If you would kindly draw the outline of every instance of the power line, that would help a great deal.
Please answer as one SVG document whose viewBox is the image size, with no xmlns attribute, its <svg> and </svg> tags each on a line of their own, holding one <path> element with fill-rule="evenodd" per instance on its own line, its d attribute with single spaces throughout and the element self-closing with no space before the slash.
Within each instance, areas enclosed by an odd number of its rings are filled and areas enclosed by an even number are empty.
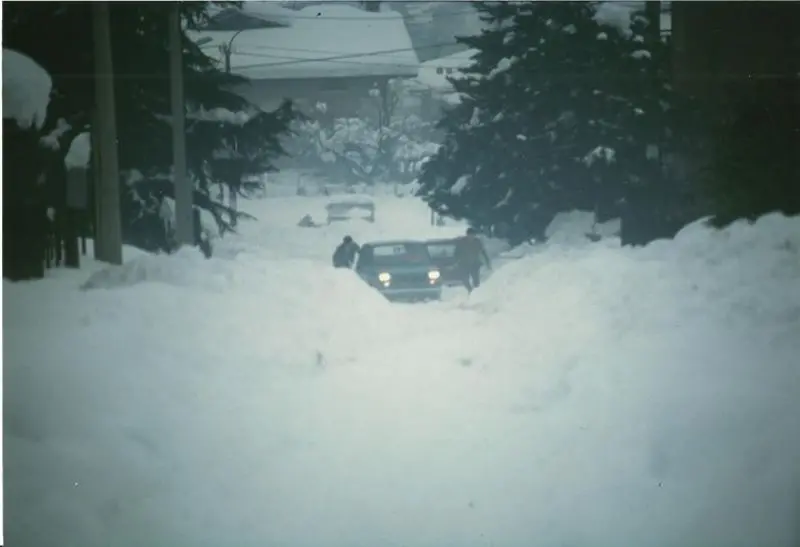
<svg viewBox="0 0 800 547">
<path fill-rule="evenodd" d="M 245 44 L 242 48 L 270 51 L 287 51 L 294 52 L 315 53 L 341 55 L 348 55 L 354 52 L 338 51 L 315 49 L 260 45 L 258 44 Z M 453 45 L 458 43 L 456 41 L 451 43 L 431 44 L 424 46 L 413 46 L 408 50 L 414 50 L 414 51 L 438 48 L 446 45 Z M 216 45 L 202 46 L 200 49 L 216 47 Z"/>
<path fill-rule="evenodd" d="M 355 60 L 345 60 L 329 59 L 324 62 L 366 66 L 385 66 L 398 67 L 419 68 L 420 64 L 407 63 L 386 61 L 387 62 L 373 61 L 362 62 Z M 267 58 L 304 61 L 315 61 L 302 57 L 295 57 L 287 55 L 273 55 L 240 51 L 235 54 L 244 56 L 260 58 Z"/>
<path fill-rule="evenodd" d="M 257 63 L 250 65 L 239 66 L 233 71 L 235 75 L 237 70 L 275 66 L 283 66 L 297 64 L 320 62 L 342 62 L 346 59 L 352 59 L 373 57 L 386 54 L 417 51 L 419 49 L 440 47 L 444 46 L 457 44 L 457 42 L 442 42 L 444 43 L 428 45 L 423 48 L 402 48 L 354 53 L 349 53 L 317 58 L 310 58 L 292 57 L 291 60 L 276 62 Z M 115 74 L 114 78 L 141 78 L 145 79 L 158 78 L 169 78 L 167 74 L 162 75 L 156 74 Z M 93 78 L 95 74 L 69 74 L 61 73 L 57 76 L 68 77 Z M 418 64 L 414 64 L 408 63 L 405 65 L 390 62 L 384 63 L 377 62 L 372 64 L 382 64 L 400 66 L 408 66 L 414 68 L 421 66 L 422 63 Z M 292 48 L 302 51 L 326 53 L 324 51 L 310 50 L 304 50 L 300 48 Z M 350 63 L 367 65 L 371 63 L 358 63 L 358 61 L 350 61 Z M 275 48 L 278 49 L 290 49 L 288 48 Z M 284 56 L 273 56 L 280 58 Z M 258 56 L 258 54 L 252 55 L 250 56 Z"/>
<path fill-rule="evenodd" d="M 800 74 L 792 73 L 751 73 L 725 72 L 727 73 L 711 74 L 707 73 L 682 75 L 681 79 L 698 82 L 708 82 L 752 80 L 777 80 L 796 81 L 800 80 Z M 542 73 L 542 78 L 551 80 L 568 79 L 595 78 L 600 76 L 620 80 L 640 80 L 648 75 L 636 74 L 618 74 L 614 72 L 587 71 L 580 72 L 571 71 L 567 72 L 556 72 Z M 115 73 L 113 77 L 117 79 L 169 79 L 169 74 L 147 73 L 129 73 L 125 74 Z M 288 61 L 284 63 L 267 63 L 237 67 L 239 70 L 254 67 L 297 64 L 304 62 L 328 61 L 345 62 L 332 58 L 327 59 L 315 59 L 295 61 Z M 72 78 L 93 79 L 97 77 L 94 73 L 52 73 L 53 76 L 64 78 Z M 351 64 L 369 65 L 370 63 L 359 63 L 350 60 Z M 377 66 L 384 63 L 371 63 Z M 395 66 L 390 62 L 385 65 Z"/>
<path fill-rule="evenodd" d="M 607 72 L 588 71 L 584 72 L 566 72 L 560 73 L 552 72 L 547 74 L 547 78 L 552 79 L 575 79 L 605 77 L 610 77 L 619 80 L 625 79 L 630 80 L 639 80 L 646 76 L 635 74 L 632 75 L 628 74 L 619 75 Z M 263 63 L 235 67 L 234 74 L 236 70 L 244 70 L 252 67 L 273 66 L 281 66 L 318 61 L 322 59 L 310 59 L 297 57 L 240 52 L 237 54 L 261 58 L 265 58 L 288 59 L 285 62 Z M 405 68 L 420 68 L 421 65 L 407 63 L 387 62 L 362 62 L 351 60 L 328 58 L 325 62 L 363 66 Z"/>
<path fill-rule="evenodd" d="M 406 20 L 406 16 L 399 12 L 396 12 L 397 15 L 387 16 L 373 16 L 369 15 L 363 16 L 331 16 L 319 15 L 315 16 L 307 15 L 281 14 L 261 14 L 253 13 L 260 18 L 274 18 L 277 23 L 282 19 L 287 20 L 302 20 L 333 21 L 337 20 L 344 21 L 361 21 L 365 22 L 395 20 Z M 458 16 L 473 13 L 478 14 L 477 10 L 473 7 L 463 11 L 446 13 L 438 15 L 435 18 L 441 18 Z M 246 12 L 242 11 L 240 13 L 245 16 L 250 15 Z M 408 19 L 414 19 L 415 15 L 409 15 Z M 321 15 L 324 10 L 320 10 Z M 372 12 L 363 12 L 367 14 Z"/>
<path fill-rule="evenodd" d="M 343 54 L 319 58 L 305 59 L 306 58 L 279 62 L 269 63 L 260 63 L 236 67 L 239 70 L 266 67 L 318 62 L 335 61 L 342 59 L 349 59 L 371 57 L 387 54 L 407 52 L 415 52 L 417 49 L 413 48 L 401 48 L 361 53 Z M 455 44 L 458 42 L 448 42 L 429 46 L 432 47 L 438 47 Z"/>
<path fill-rule="evenodd" d="M 241 55 L 245 53 L 240 49 L 252 49 L 270 51 L 282 51 L 308 53 L 317 53 L 331 55 L 349 55 L 354 52 L 336 51 L 328 50 L 290 47 L 272 46 L 268 46 L 256 44 L 247 44 L 240 48 L 233 47 L 233 54 Z M 201 50 L 206 49 L 217 49 L 221 44 L 208 44 L 200 47 Z M 308 59 L 304 57 L 298 57 L 298 59 Z M 270 55 L 264 54 L 265 57 L 271 57 Z M 367 52 L 359 55 L 364 55 L 371 52 Z M 411 48 L 414 50 L 421 48 Z"/>
</svg>

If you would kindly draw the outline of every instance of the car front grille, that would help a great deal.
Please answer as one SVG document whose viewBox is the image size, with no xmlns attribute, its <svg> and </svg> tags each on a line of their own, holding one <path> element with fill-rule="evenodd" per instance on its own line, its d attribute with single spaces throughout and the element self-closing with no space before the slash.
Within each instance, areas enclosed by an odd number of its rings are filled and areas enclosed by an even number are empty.
<svg viewBox="0 0 800 547">
<path fill-rule="evenodd" d="M 391 288 L 414 288 L 425 287 L 429 285 L 428 276 L 427 278 L 427 273 L 400 274 L 392 275 Z"/>
</svg>

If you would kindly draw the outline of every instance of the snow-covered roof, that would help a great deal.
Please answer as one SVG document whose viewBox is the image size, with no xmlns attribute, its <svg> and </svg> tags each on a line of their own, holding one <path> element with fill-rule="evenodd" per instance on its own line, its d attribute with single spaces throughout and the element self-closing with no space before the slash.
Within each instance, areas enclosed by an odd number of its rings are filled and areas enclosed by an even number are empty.
<svg viewBox="0 0 800 547">
<path fill-rule="evenodd" d="M 596 8 L 595 20 L 599 23 L 615 27 L 624 34 L 630 34 L 631 16 L 635 10 L 643 10 L 645 5 L 645 1 L 606 1 L 598 4 Z M 660 29 L 663 31 L 671 31 L 671 14 L 662 11 L 660 17 Z"/>
<path fill-rule="evenodd" d="M 300 10 L 290 10 L 268 2 L 244 2 L 243 9 L 246 14 L 288 25 L 283 28 L 250 29 L 240 32 L 233 41 L 230 70 L 235 74 L 254 80 L 270 80 L 372 76 L 395 77 L 416 77 L 419 62 L 401 14 L 393 11 L 369 12 L 347 5 L 310 6 Z M 231 31 L 195 31 L 188 34 L 196 41 L 208 37 L 211 41 L 200 46 L 208 55 L 224 63 L 224 57 L 219 49 L 220 45 L 229 43 L 236 33 Z"/>
<path fill-rule="evenodd" d="M 457 77 L 460 72 L 460 70 L 470 66 L 473 62 L 472 58 L 479 52 L 474 49 L 468 49 L 463 51 L 437 59 L 433 59 L 422 63 L 415 79 L 422 87 L 438 91 L 452 91 L 452 86 L 447 79 L 449 77 Z"/>
<path fill-rule="evenodd" d="M 40 129 L 44 125 L 52 87 L 52 80 L 46 70 L 28 56 L 14 50 L 4 48 L 2 58 L 3 70 L 3 83 L 2 87 L 3 103 L 3 119 L 14 119 L 23 128 L 29 128 L 34 125 Z"/>
<path fill-rule="evenodd" d="M 290 25 L 293 18 L 297 15 L 297 11 L 285 8 L 278 3 L 273 2 L 251 1 L 243 2 L 240 12 L 249 17 L 263 21 L 285 25 Z M 222 10 L 222 13 L 227 10 Z"/>
<path fill-rule="evenodd" d="M 465 68 L 471 65 L 473 62 L 472 58 L 480 52 L 475 49 L 467 49 L 462 51 L 439 58 L 429 60 L 425 62 L 421 63 L 421 68 L 453 68 L 458 69 Z"/>
</svg>

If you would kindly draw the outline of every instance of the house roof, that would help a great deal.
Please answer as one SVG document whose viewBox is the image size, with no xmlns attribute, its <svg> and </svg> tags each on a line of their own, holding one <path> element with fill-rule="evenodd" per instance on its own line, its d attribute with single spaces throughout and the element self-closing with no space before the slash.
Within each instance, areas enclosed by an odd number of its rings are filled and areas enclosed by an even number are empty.
<svg viewBox="0 0 800 547">
<path fill-rule="evenodd" d="M 310 6 L 300 10 L 289 10 L 272 2 L 244 2 L 242 10 L 244 14 L 263 21 L 271 21 L 286 26 L 279 28 L 254 28 L 237 32 L 216 30 L 190 31 L 188 36 L 196 41 L 208 37 L 210 41 L 200 46 L 207 54 L 224 64 L 224 56 L 218 46 L 232 42 L 231 73 L 255 80 L 271 80 L 375 76 L 386 77 L 413 77 L 417 75 L 419 63 L 401 14 L 393 11 L 369 12 L 347 5 Z"/>
<path fill-rule="evenodd" d="M 469 67 L 473 62 L 472 58 L 480 52 L 475 49 L 468 49 L 449 55 L 435 59 L 429 60 L 421 64 L 421 68 L 427 67 L 438 68 L 455 68 L 457 69 Z"/>
<path fill-rule="evenodd" d="M 270 17 L 265 14 L 257 14 L 249 13 L 234 7 L 218 10 L 209 20 L 204 30 L 215 31 L 238 31 L 244 29 L 271 28 L 287 26 L 287 24 L 281 23 L 279 17 Z"/>
<path fill-rule="evenodd" d="M 449 77 L 458 77 L 459 69 L 463 69 L 472 65 L 473 63 L 472 57 L 476 55 L 478 51 L 474 49 L 468 49 L 457 53 L 422 63 L 415 79 L 422 87 L 438 91 L 452 91 L 452 86 L 447 79 Z M 440 75 L 436 69 L 453 69 L 450 73 L 443 71 Z"/>
</svg>

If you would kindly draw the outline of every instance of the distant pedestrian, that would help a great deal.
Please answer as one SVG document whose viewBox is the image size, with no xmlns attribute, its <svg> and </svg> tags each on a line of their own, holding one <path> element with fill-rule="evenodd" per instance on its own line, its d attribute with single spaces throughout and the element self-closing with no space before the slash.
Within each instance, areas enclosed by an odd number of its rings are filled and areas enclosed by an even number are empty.
<svg viewBox="0 0 800 547">
<path fill-rule="evenodd" d="M 456 243 L 455 256 L 457 267 L 464 285 L 469 294 L 474 289 L 480 286 L 481 278 L 480 273 L 482 261 L 486 263 L 487 268 L 491 270 L 491 262 L 482 241 L 477 236 L 477 231 L 473 228 L 468 228 L 466 235 L 460 238 Z"/>
<path fill-rule="evenodd" d="M 346 268 L 351 269 L 354 265 L 356 257 L 360 250 L 359 246 L 349 235 L 344 237 L 342 243 L 335 249 L 333 256 L 333 264 L 334 268 Z"/>
</svg>

